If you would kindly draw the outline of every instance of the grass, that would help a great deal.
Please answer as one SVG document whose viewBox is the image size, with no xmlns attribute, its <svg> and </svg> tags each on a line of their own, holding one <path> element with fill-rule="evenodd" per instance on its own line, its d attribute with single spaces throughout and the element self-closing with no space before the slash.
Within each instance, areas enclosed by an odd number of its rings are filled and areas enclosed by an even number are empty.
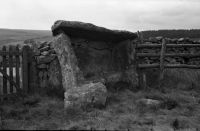
<svg viewBox="0 0 200 131">
<path fill-rule="evenodd" d="M 117 93 L 111 93 L 108 98 L 108 102 L 105 109 L 94 109 L 87 112 L 83 112 L 82 110 L 73 110 L 66 112 L 63 107 L 63 100 L 61 99 L 46 96 L 34 95 L 27 97 L 23 100 L 17 100 L 6 102 L 1 104 L 2 116 L 2 129 L 22 129 L 29 130 L 27 129 L 35 130 L 40 129 L 45 129 L 49 130 L 54 129 L 58 130 L 61 129 L 69 129 L 73 130 L 82 129 L 93 129 L 126 130 L 126 129 L 142 131 L 148 131 L 152 129 L 157 130 L 172 130 L 174 121 L 177 120 L 179 124 L 178 125 L 178 129 L 191 129 L 200 128 L 200 105 L 199 103 L 200 97 L 197 92 L 193 91 L 186 91 L 178 89 L 171 90 L 170 92 L 164 93 L 163 93 L 153 89 L 146 91 L 130 92 L 129 90 L 125 90 Z M 143 106 L 136 101 L 142 98 L 149 98 L 162 101 L 166 106 L 157 106 L 156 108 L 153 106 Z M 167 108 L 171 101 L 177 103 L 173 108 Z M 195 94 L 194 98 L 191 94 Z"/>
<path fill-rule="evenodd" d="M 51 31 L 43 30 L 24 30 L 20 29 L 22 30 L 16 29 L 0 29 L 0 46 L 5 45 L 14 45 L 23 43 L 24 40 L 31 39 L 44 40 L 48 40 L 52 38 Z"/>
</svg>

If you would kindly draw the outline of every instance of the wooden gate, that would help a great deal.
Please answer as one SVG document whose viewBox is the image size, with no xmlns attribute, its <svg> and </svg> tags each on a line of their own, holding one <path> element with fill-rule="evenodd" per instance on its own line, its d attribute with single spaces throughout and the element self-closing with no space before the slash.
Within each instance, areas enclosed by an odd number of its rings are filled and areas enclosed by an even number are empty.
<svg viewBox="0 0 200 131">
<path fill-rule="evenodd" d="M 29 48 L 28 46 L 24 46 L 21 50 L 19 47 L 20 46 L 3 46 L 3 47 L 0 51 L 0 93 L 0 100 L 15 95 L 25 93 L 27 93 L 28 89 L 28 52 Z"/>
<path fill-rule="evenodd" d="M 138 34 L 138 36 L 139 42 L 137 42 L 135 52 L 136 68 L 138 72 L 139 76 L 139 86 L 145 89 L 147 87 L 146 82 L 146 75 L 143 71 L 143 69 L 147 69 L 156 68 L 160 69 L 159 84 L 159 88 L 162 84 L 162 83 L 164 75 L 164 69 L 167 68 L 183 68 L 196 69 L 200 69 L 200 65 L 190 64 L 191 65 L 185 64 L 165 64 L 165 57 L 172 57 L 191 58 L 200 58 L 200 53 L 168 53 L 167 54 L 166 49 L 173 48 L 200 48 L 200 44 L 188 44 L 186 43 L 182 44 L 168 43 L 163 37 L 161 45 L 157 43 L 153 44 L 144 44 L 143 37 L 142 39 L 142 35 L 139 31 Z M 157 60 L 159 62 L 155 63 L 153 63 L 147 64 L 149 63 L 141 64 L 137 62 L 142 58 L 153 58 Z M 160 48 L 160 53 L 140 53 L 139 50 L 150 49 L 154 49 L 156 48 Z"/>
</svg>

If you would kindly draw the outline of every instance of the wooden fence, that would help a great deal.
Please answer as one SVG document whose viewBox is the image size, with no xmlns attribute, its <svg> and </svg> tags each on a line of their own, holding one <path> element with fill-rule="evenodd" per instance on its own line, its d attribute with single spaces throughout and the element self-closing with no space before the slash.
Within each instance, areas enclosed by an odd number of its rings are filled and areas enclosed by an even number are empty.
<svg viewBox="0 0 200 131">
<path fill-rule="evenodd" d="M 0 91 L 0 100 L 4 100 L 3 99 L 11 96 L 20 94 L 25 93 L 27 93 L 28 89 L 28 51 L 29 47 L 28 46 L 24 46 L 20 51 L 19 46 L 9 46 L 9 48 L 5 46 L 4 45 L 1 51 L 0 49 L 0 58 L 1 56 L 0 65 L 0 71 L 2 81 L 1 79 L 0 84 L 1 82 Z"/>
<path fill-rule="evenodd" d="M 180 64 L 164 64 L 164 61 L 165 57 L 182 57 L 193 58 L 200 57 L 200 53 L 193 54 L 189 53 L 166 53 L 166 49 L 169 48 L 183 48 L 181 47 L 188 48 L 200 47 L 200 44 L 178 44 L 168 43 L 168 42 L 164 37 L 162 40 L 162 44 L 157 44 L 159 43 L 153 44 L 144 44 L 143 40 L 142 35 L 139 31 L 138 33 L 138 36 L 139 42 L 137 42 L 135 51 L 136 69 L 138 70 L 139 78 L 139 86 L 141 86 L 143 88 L 147 88 L 146 81 L 146 74 L 141 72 L 141 70 L 145 69 L 158 68 L 160 69 L 159 84 L 160 87 L 162 84 L 163 79 L 164 75 L 164 69 L 167 68 L 183 68 L 196 69 L 200 69 L 200 65 L 196 65 Z M 144 58 L 145 57 L 149 58 L 153 57 L 156 58 L 159 62 L 160 63 L 144 64 L 139 64 L 138 61 L 140 58 Z M 160 48 L 160 54 L 156 53 L 142 53 L 136 52 L 140 49 L 152 49 L 154 48 Z"/>
</svg>

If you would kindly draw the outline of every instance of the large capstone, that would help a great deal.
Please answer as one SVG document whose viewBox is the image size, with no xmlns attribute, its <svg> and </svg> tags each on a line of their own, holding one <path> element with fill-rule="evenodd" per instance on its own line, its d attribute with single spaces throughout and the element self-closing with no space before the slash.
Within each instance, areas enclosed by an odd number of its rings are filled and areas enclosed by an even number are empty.
<svg viewBox="0 0 200 131">
<path fill-rule="evenodd" d="M 72 37 L 90 39 L 90 40 L 99 41 L 116 42 L 117 42 L 129 39 L 133 39 L 137 38 L 137 35 L 135 33 L 127 31 L 117 30 L 112 30 L 102 27 L 97 26 L 90 23 L 86 23 L 77 21 L 71 21 L 57 20 L 52 27 L 52 31 L 54 36 L 55 36 L 61 33 L 61 32 L 67 34 L 70 38 Z"/>
</svg>

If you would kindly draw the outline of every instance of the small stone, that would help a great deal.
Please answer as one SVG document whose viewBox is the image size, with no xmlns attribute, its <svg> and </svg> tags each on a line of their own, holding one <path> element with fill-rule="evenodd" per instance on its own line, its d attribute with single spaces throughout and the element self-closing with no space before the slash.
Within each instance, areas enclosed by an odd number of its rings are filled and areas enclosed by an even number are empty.
<svg viewBox="0 0 200 131">
<path fill-rule="evenodd" d="M 37 64 L 42 64 L 49 63 L 55 59 L 56 57 L 56 55 L 50 55 L 48 56 L 41 56 L 37 57 Z"/>
<path fill-rule="evenodd" d="M 36 67 L 40 69 L 44 69 L 48 68 L 48 65 L 47 64 L 41 64 Z"/>
<path fill-rule="evenodd" d="M 50 55 L 51 54 L 56 54 L 56 53 L 54 49 L 52 49 L 48 51 Z"/>
<path fill-rule="evenodd" d="M 158 100 L 148 99 L 143 98 L 138 100 L 137 101 L 138 104 L 142 104 L 148 106 L 157 106 L 161 104 L 162 103 Z"/>
<path fill-rule="evenodd" d="M 149 37 L 149 41 L 155 43 L 159 42 L 158 41 L 155 37 Z"/>
<path fill-rule="evenodd" d="M 182 38 L 179 38 L 178 41 L 180 42 L 182 42 L 186 39 Z"/>
<path fill-rule="evenodd" d="M 161 36 L 159 36 L 155 38 L 159 41 L 160 41 L 164 38 Z"/>
<path fill-rule="evenodd" d="M 49 54 L 49 52 L 48 51 L 44 51 L 40 53 L 42 54 L 41 55 L 45 56 Z"/>
<path fill-rule="evenodd" d="M 45 47 L 38 49 L 41 51 L 39 52 L 47 51 L 51 48 L 49 46 L 45 46 Z"/>
<path fill-rule="evenodd" d="M 39 47 L 38 49 L 40 49 L 46 46 L 47 46 L 47 42 L 45 41 L 46 42 L 42 42 Z"/>
<path fill-rule="evenodd" d="M 40 55 L 40 51 L 39 50 L 35 50 L 34 52 L 34 56 L 39 56 Z"/>
</svg>

